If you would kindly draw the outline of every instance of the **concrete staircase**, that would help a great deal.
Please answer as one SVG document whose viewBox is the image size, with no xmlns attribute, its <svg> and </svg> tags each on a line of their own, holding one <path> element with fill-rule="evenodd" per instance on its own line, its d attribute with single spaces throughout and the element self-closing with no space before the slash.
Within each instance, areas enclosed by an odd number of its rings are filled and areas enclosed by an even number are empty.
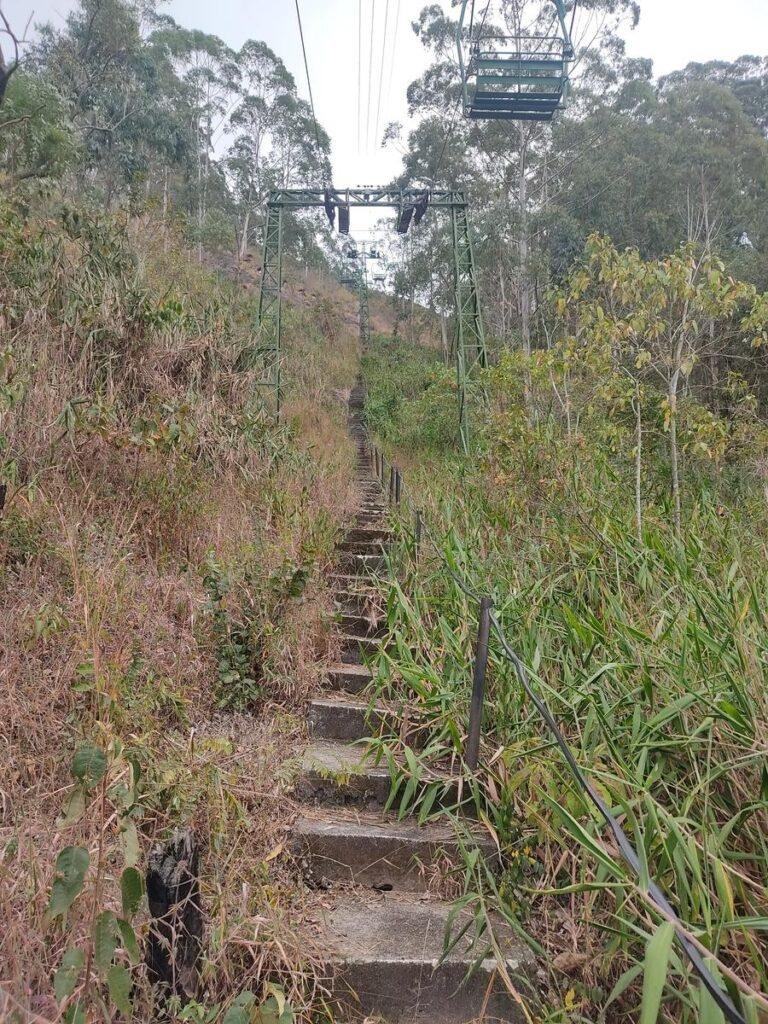
<svg viewBox="0 0 768 1024">
<path fill-rule="evenodd" d="M 521 1019 L 517 1005 L 497 978 L 495 960 L 478 960 L 486 944 L 472 948 L 473 927 L 446 959 L 442 958 L 451 905 L 430 893 L 430 881 L 459 859 L 455 828 L 447 822 L 418 825 L 413 819 L 401 821 L 383 811 L 391 786 L 389 771 L 366 760 L 364 740 L 398 719 L 391 708 L 371 706 L 363 694 L 372 678 L 364 662 L 382 641 L 370 573 L 384 566 L 383 553 L 390 540 L 387 503 L 370 468 L 370 454 L 362 422 L 362 393 L 356 390 L 350 401 L 350 429 L 357 445 L 360 504 L 352 527 L 339 547 L 337 597 L 342 652 L 340 662 L 328 667 L 328 692 L 312 702 L 309 720 L 312 741 L 304 757 L 295 792 L 303 807 L 293 829 L 293 845 L 310 884 L 317 889 L 320 926 L 331 969 L 330 983 L 340 1019 L 382 1018 L 395 1024 L 415 1024 L 424 1021 L 461 1024 L 479 1019 L 513 1021 Z M 502 941 L 510 977 L 519 979 L 526 972 L 527 954 L 512 943 L 509 931 L 500 927 L 496 934 Z M 493 842 L 477 825 L 475 841 L 491 859 L 495 854 Z M 457 780 L 445 779 L 445 793 L 450 794 Z"/>
</svg>

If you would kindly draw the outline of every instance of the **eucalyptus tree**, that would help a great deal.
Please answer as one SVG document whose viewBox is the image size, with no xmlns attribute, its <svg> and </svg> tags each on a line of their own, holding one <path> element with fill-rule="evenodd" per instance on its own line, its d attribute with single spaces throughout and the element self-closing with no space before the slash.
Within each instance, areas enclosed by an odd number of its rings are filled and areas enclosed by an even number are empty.
<svg viewBox="0 0 768 1024">
<path fill-rule="evenodd" d="M 208 206 L 209 188 L 216 135 L 229 129 L 229 118 L 239 90 L 241 74 L 236 54 L 217 36 L 179 26 L 169 18 L 165 18 L 163 24 L 149 37 L 153 46 L 167 56 L 186 91 L 189 115 L 189 128 L 194 141 L 195 159 L 195 199 L 199 258 L 202 259 L 202 242 Z"/>
<path fill-rule="evenodd" d="M 254 211 L 261 206 L 265 192 L 265 169 L 269 171 L 269 162 L 274 142 L 274 133 L 279 131 L 281 121 L 287 116 L 296 96 L 295 80 L 284 64 L 263 41 L 248 40 L 236 56 L 239 73 L 238 101 L 230 118 L 230 129 L 235 136 L 227 161 L 237 200 L 242 212 L 239 250 L 241 258 L 245 253 L 248 242 L 249 228 Z"/>
<path fill-rule="evenodd" d="M 463 184 L 471 189 L 475 205 L 492 209 L 475 251 L 480 274 L 491 286 L 490 297 L 484 289 L 490 322 L 507 336 L 511 328 L 510 304 L 514 305 L 521 347 L 529 353 L 532 345 L 533 317 L 543 285 L 539 278 L 540 255 L 535 244 L 540 215 L 547 205 L 551 179 L 560 170 L 553 158 L 555 126 L 529 122 L 465 121 L 459 114 L 461 83 L 455 44 L 457 24 L 436 3 L 423 8 L 412 28 L 433 57 L 432 64 L 407 90 L 411 114 L 424 120 L 410 135 L 403 179 L 428 184 Z M 623 53 L 617 31 L 622 22 L 636 23 L 638 8 L 632 0 L 592 0 L 580 6 L 573 33 L 580 55 L 572 72 L 577 96 L 580 77 L 589 78 L 589 88 L 595 91 L 598 76 L 620 78 Z M 553 33 L 555 6 L 542 0 L 499 0 L 488 7 L 488 16 L 476 16 L 474 30 L 499 39 Z M 580 117 L 578 101 L 574 104 L 574 115 Z"/>
<path fill-rule="evenodd" d="M 44 81 L 67 111 L 79 140 L 80 158 L 75 168 L 81 181 L 104 187 L 107 205 L 148 176 L 163 154 L 178 152 L 181 126 L 175 116 L 176 84 L 171 66 L 163 62 L 161 53 L 149 51 L 145 37 L 146 24 L 155 16 L 152 3 L 135 3 L 128 0 L 80 0 L 59 30 L 48 24 L 40 27 L 40 39 L 29 58 L 29 71 L 35 75 L 42 89 Z"/>
</svg>

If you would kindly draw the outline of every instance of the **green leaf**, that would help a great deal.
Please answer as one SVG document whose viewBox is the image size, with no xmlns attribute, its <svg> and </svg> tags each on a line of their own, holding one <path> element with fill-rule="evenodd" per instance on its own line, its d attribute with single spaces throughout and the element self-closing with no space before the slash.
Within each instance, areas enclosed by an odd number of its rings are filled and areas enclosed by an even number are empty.
<svg viewBox="0 0 768 1024">
<path fill-rule="evenodd" d="M 132 985 L 131 973 L 123 965 L 114 965 L 107 970 L 106 981 L 110 997 L 117 1008 L 126 1018 L 130 1019 L 132 1015 L 132 1006 L 130 997 Z"/>
<path fill-rule="evenodd" d="M 129 922 L 121 918 L 116 921 L 123 945 L 131 961 L 134 965 L 139 963 L 141 959 L 141 955 L 139 945 L 133 928 Z"/>
<path fill-rule="evenodd" d="M 82 890 L 85 877 L 90 863 L 90 859 L 88 851 L 80 847 L 69 846 L 62 850 L 58 856 L 56 863 L 56 876 L 52 884 L 49 904 L 47 912 L 50 919 L 54 920 L 59 916 L 64 916 Z"/>
<path fill-rule="evenodd" d="M 81 818 L 85 810 L 86 804 L 86 797 L 85 790 L 82 785 L 77 785 L 70 795 L 59 817 L 56 822 L 56 828 L 62 830 L 70 827 L 77 823 Z"/>
<path fill-rule="evenodd" d="M 64 1019 L 65 1024 L 86 1024 L 86 1017 L 85 1010 L 81 1001 L 79 1000 L 74 1004 L 69 1006 L 65 1014 Z"/>
<path fill-rule="evenodd" d="M 612 859 L 594 839 L 589 835 L 581 824 L 563 807 L 546 794 L 542 793 L 543 798 L 554 812 L 562 817 L 568 829 L 574 837 L 594 858 L 611 872 L 615 877 L 624 877 L 624 872 L 620 864 Z"/>
<path fill-rule="evenodd" d="M 664 987 L 667 975 L 670 954 L 675 932 L 672 923 L 664 921 L 648 942 L 644 964 L 643 989 L 640 1024 L 656 1024 L 659 1015 Z"/>
<path fill-rule="evenodd" d="M 105 752 L 97 747 L 89 745 L 82 745 L 75 753 L 72 763 L 72 773 L 75 778 L 84 783 L 86 787 L 91 788 L 99 783 L 105 775 L 107 766 L 107 760 Z"/>
<path fill-rule="evenodd" d="M 708 990 L 701 982 L 698 987 L 699 1005 L 699 1009 L 698 1024 L 724 1024 L 725 1019 L 723 1013 Z"/>
<path fill-rule="evenodd" d="M 135 867 L 139 860 L 140 856 L 140 846 L 137 828 L 135 824 L 129 817 L 123 820 L 120 836 L 122 843 L 124 856 L 126 864 L 130 867 Z"/>
<path fill-rule="evenodd" d="M 141 874 L 135 867 L 127 867 L 122 874 L 120 882 L 123 914 L 129 920 L 138 910 L 144 893 L 144 886 Z"/>
<path fill-rule="evenodd" d="M 256 1001 L 254 994 L 248 991 L 239 994 L 230 1005 L 223 1019 L 222 1024 L 250 1024 L 251 1018 L 251 1013 Z"/>
<path fill-rule="evenodd" d="M 54 977 L 54 990 L 57 1002 L 60 1003 L 72 995 L 76 987 L 79 975 L 84 965 L 84 953 L 79 948 L 68 948 L 62 959 L 61 964 Z"/>
<path fill-rule="evenodd" d="M 284 997 L 281 1001 L 273 994 L 260 1006 L 256 1015 L 255 1020 L 256 1024 L 293 1024 L 294 1018 L 294 1014 L 291 1006 L 285 1003 Z"/>
<path fill-rule="evenodd" d="M 94 962 L 101 973 L 106 972 L 113 962 L 117 946 L 118 937 L 117 920 L 115 914 L 110 911 L 104 911 L 96 918 L 93 937 L 94 947 Z"/>
</svg>

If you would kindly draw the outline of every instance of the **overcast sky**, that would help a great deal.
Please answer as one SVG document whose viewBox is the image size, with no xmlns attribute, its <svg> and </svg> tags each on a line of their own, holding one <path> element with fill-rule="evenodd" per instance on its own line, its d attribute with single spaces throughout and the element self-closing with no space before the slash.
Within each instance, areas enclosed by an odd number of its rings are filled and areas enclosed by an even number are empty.
<svg viewBox="0 0 768 1024">
<path fill-rule="evenodd" d="M 387 122 L 406 119 L 405 88 L 425 64 L 422 50 L 409 25 L 427 0 L 360 0 L 363 10 L 362 139 L 358 141 L 358 0 L 300 0 L 317 117 L 332 135 L 335 181 L 340 186 L 385 182 L 401 167 L 397 148 L 377 149 L 372 142 L 378 120 L 379 138 Z M 627 34 L 628 50 L 633 55 L 652 57 L 659 75 L 696 60 L 731 59 L 746 52 L 768 53 L 768 0 L 729 0 L 727 6 L 717 0 L 641 0 L 642 16 L 639 28 Z M 248 38 L 262 38 L 283 58 L 296 77 L 302 96 L 307 90 L 293 0 L 172 0 L 164 7 L 179 23 L 219 35 L 235 49 Z M 69 0 L 0 0 L 13 25 L 22 26 L 33 12 L 35 21 L 49 20 L 60 24 L 72 5 Z M 370 119 L 368 113 L 368 71 L 370 52 L 372 10 L 375 14 Z M 382 76 L 382 46 L 387 10 L 388 24 Z M 383 83 L 379 112 L 379 84 Z M 366 124 L 370 125 L 366 144 Z"/>
</svg>

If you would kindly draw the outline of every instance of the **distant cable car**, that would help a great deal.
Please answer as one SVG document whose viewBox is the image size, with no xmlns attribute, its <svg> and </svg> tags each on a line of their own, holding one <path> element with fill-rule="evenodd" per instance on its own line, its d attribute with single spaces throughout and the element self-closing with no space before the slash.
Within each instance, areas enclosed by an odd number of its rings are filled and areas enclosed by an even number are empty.
<svg viewBox="0 0 768 1024">
<path fill-rule="evenodd" d="M 463 0 L 457 31 L 457 46 L 462 79 L 464 115 L 470 118 L 484 120 L 551 121 L 556 110 L 563 109 L 569 85 L 569 68 L 575 54 L 566 22 L 565 0 L 551 0 L 556 8 L 559 31 L 546 35 L 528 35 L 504 36 L 493 30 L 485 31 L 482 27 L 476 34 L 472 23 L 469 27 L 469 54 L 465 53 L 464 24 L 470 0 Z"/>
</svg>

